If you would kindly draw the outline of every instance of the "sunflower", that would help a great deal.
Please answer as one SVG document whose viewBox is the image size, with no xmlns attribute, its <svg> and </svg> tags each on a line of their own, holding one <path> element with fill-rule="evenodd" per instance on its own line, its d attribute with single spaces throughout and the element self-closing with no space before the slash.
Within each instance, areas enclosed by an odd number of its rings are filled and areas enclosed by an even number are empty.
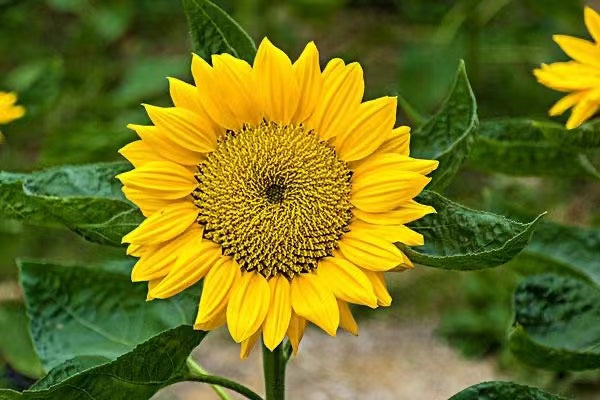
<svg viewBox="0 0 600 400">
<path fill-rule="evenodd" d="M 15 104 L 17 101 L 17 95 L 13 92 L 0 92 L 0 124 L 7 124 L 11 122 L 24 116 L 25 115 L 25 111 L 24 107 Z M 0 131 L 0 144 L 3 140 L 3 136 Z"/>
<path fill-rule="evenodd" d="M 558 101 L 549 111 L 549 116 L 557 116 L 563 114 L 568 108 L 573 108 L 566 125 L 567 129 L 573 129 L 581 125 L 595 114 L 600 106 L 600 15 L 590 7 L 586 7 L 584 11 L 584 18 L 586 26 L 594 42 L 565 35 L 554 35 L 553 39 L 573 61 L 553 63 L 549 65 L 543 63 L 540 68 L 534 70 L 534 75 L 541 84 L 558 91 L 569 93 Z"/>
<path fill-rule="evenodd" d="M 148 300 L 169 298 L 204 278 L 195 329 L 211 330 L 226 324 L 233 339 L 241 345 L 241 358 L 247 355 L 262 332 L 264 344 L 273 351 L 287 335 L 296 353 L 308 320 L 334 337 L 339 327 L 357 335 L 357 325 L 347 304 L 352 303 L 374 308 L 392 303 L 384 279 L 384 271 L 409 269 L 413 264 L 394 244 L 423 245 L 423 237 L 403 225 L 435 211 L 412 200 L 430 180 L 426 175 L 437 167 L 439 162 L 409 158 L 409 127 L 395 127 L 396 99 L 390 96 L 363 102 L 364 80 L 360 65 L 333 58 L 321 73 L 318 49 L 310 42 L 295 63 L 265 38 L 259 47 L 253 65 L 227 54 L 212 55 L 212 66 L 194 54 L 191 67 L 196 86 L 169 77 L 173 107 L 145 106 L 153 126 L 129 125 L 141 138 L 119 150 L 136 168 L 119 175 L 125 196 L 139 207 L 147 219 L 123 238 L 130 254 L 139 258 L 132 271 L 132 281 L 148 281 Z"/>
</svg>

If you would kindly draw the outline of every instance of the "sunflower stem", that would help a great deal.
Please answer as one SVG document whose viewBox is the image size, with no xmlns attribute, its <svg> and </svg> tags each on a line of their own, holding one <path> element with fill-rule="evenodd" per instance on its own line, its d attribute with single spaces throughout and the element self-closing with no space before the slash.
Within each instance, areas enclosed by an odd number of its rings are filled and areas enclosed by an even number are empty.
<svg viewBox="0 0 600 400">
<path fill-rule="evenodd" d="M 267 348 L 263 342 L 262 346 L 263 350 L 263 365 L 265 386 L 266 396 L 266 400 L 285 400 L 285 378 L 286 360 L 283 347 L 284 347 L 282 343 L 272 351 Z"/>
<path fill-rule="evenodd" d="M 206 383 L 210 384 L 212 388 L 221 400 L 231 400 L 231 397 L 225 392 L 223 388 L 229 389 L 242 395 L 251 400 L 263 400 L 260 396 L 251 390 L 240 384 L 223 377 L 208 374 L 203 368 L 190 357 L 188 357 L 187 362 L 189 373 L 185 380 Z"/>
</svg>

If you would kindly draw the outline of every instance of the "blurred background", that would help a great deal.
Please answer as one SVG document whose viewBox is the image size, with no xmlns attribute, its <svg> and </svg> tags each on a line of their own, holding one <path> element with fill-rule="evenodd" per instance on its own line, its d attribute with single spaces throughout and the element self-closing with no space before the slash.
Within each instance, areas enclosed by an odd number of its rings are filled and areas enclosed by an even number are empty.
<svg viewBox="0 0 600 400">
<path fill-rule="evenodd" d="M 448 90 L 460 59 L 464 59 L 478 102 L 480 120 L 501 116 L 545 118 L 547 110 L 561 95 L 537 84 L 530 70 L 541 63 L 567 59 L 550 37 L 554 32 L 586 37 L 581 0 L 235 0 L 215 0 L 247 29 L 257 42 L 266 35 L 294 59 L 310 39 L 318 45 L 323 63 L 334 56 L 361 63 L 365 72 L 367 99 L 383 95 L 399 95 L 423 115 L 432 114 Z M 28 115 L 2 129 L 5 138 L 0 147 L 0 170 L 27 171 L 60 164 L 120 160 L 117 150 L 135 137 L 125 126 L 128 122 L 143 123 L 147 120 L 140 103 L 169 105 L 167 75 L 191 81 L 189 70 L 191 46 L 181 5 L 174 0 L 0 0 L 0 91 L 17 91 Z M 300 356 L 289 365 L 289 399 L 324 399 L 338 397 L 345 399 L 444 399 L 465 387 L 484 380 L 507 379 L 539 386 L 581 399 L 593 399 L 600 390 L 599 373 L 551 373 L 525 366 L 514 358 L 505 346 L 505 334 L 512 320 L 511 297 L 523 269 L 510 265 L 483 272 L 451 272 L 422 268 L 392 277 L 393 307 L 359 315 L 362 334 L 357 339 L 344 334 L 335 340 L 315 331 L 308 331 Z M 463 169 L 446 193 L 452 198 L 478 209 L 486 209 L 525 221 L 547 209 L 551 221 L 600 227 L 600 186 L 585 180 L 522 178 L 480 173 L 474 165 Z M 93 264 L 123 257 L 123 250 L 93 245 L 62 229 L 30 227 L 13 221 L 0 220 L 0 301 L 19 298 L 14 258 L 21 257 Z M 258 350 L 245 363 L 237 360 L 238 347 L 221 331 L 208 339 L 196 356 L 207 370 L 239 378 L 261 391 Z M 197 385 L 181 384 L 157 394 L 158 399 L 181 399 L 216 398 L 210 389 Z M 0 383 L 24 379 L 0 361 Z M 412 123 L 400 109 L 399 124 Z M 600 10 L 600 1 L 586 3 Z"/>
</svg>

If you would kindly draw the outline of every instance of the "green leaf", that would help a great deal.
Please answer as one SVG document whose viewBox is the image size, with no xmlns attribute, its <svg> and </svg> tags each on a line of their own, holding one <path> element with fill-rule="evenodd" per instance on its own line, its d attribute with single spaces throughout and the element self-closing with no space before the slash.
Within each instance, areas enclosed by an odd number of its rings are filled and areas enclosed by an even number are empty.
<svg viewBox="0 0 600 400">
<path fill-rule="evenodd" d="M 118 162 L 77 166 L 65 166 L 27 174 L 21 173 L 0 172 L 0 216 L 21 220 L 33 225 L 63 225 L 91 241 L 103 244 L 119 246 L 122 237 L 144 220 L 139 210 L 124 198 L 120 189 L 120 183 L 113 176 L 132 167 L 126 163 Z"/>
<path fill-rule="evenodd" d="M 567 130 L 563 125 L 547 121 L 532 121 L 533 125 L 543 133 L 548 140 L 562 146 L 578 147 L 585 150 L 595 147 L 600 147 L 600 121 L 593 121 L 585 124 L 575 129 Z"/>
<path fill-rule="evenodd" d="M 2 327 L 2 332 L 0 335 L 0 357 L 6 360 L 11 367 L 19 373 L 27 376 L 36 378 L 43 375 L 42 367 L 39 359 L 33 348 L 33 345 L 29 334 L 27 317 L 23 305 L 16 302 L 5 302 L 0 304 L 0 327 Z"/>
<path fill-rule="evenodd" d="M 27 400 L 79 400 L 83 398 L 99 400 L 147 400 L 162 388 L 168 385 L 185 380 L 187 373 L 186 360 L 193 349 L 200 344 L 206 333 L 201 331 L 194 331 L 191 327 L 183 326 L 162 333 L 141 344 L 115 360 L 94 367 L 86 366 L 86 361 L 71 360 L 59 366 L 45 378 L 21 394 L 10 390 L 0 390 L 0 400 L 22 399 Z M 73 370 L 74 374 L 65 374 L 65 370 L 71 369 L 75 363 L 84 369 Z"/>
<path fill-rule="evenodd" d="M 146 302 L 147 284 L 131 282 L 128 275 L 94 268 L 72 267 L 32 262 L 20 262 L 21 280 L 26 302 L 27 312 L 31 322 L 31 335 L 38 354 L 46 371 L 72 358 L 79 356 L 102 357 L 106 360 L 111 360 L 131 350 L 138 344 L 160 332 L 181 325 L 191 325 L 195 316 L 199 299 L 198 290 L 192 289 L 170 299 Z"/>
<path fill-rule="evenodd" d="M 194 51 L 201 57 L 210 62 L 210 57 L 214 54 L 227 53 L 252 63 L 256 52 L 256 46 L 251 38 L 236 21 L 232 18 L 224 11 L 209 0 L 182 0 L 190 29 Z"/>
<path fill-rule="evenodd" d="M 412 248 L 401 244 L 397 244 L 412 260 L 420 264 L 438 268 L 454 270 L 473 270 L 493 267 L 501 265 L 507 262 L 517 255 L 527 244 L 535 227 L 543 214 L 531 222 L 526 224 L 513 221 L 503 216 L 483 211 L 473 210 L 453 202 L 432 191 L 425 191 L 416 199 L 421 203 L 433 206 L 438 214 L 431 214 L 408 225 L 413 229 L 424 235 L 426 245 Z"/>
<path fill-rule="evenodd" d="M 422 126 L 414 130 L 411 136 L 411 156 L 422 158 L 439 160 L 440 165 L 432 175 L 432 181 L 428 187 L 438 190 L 447 186 L 465 160 L 476 135 L 478 123 L 476 100 L 467 77 L 464 62 L 460 62 L 455 81 L 447 98 L 442 105 L 438 113 Z"/>
<path fill-rule="evenodd" d="M 449 400 L 567 400 L 563 397 L 545 392 L 538 388 L 522 385 L 511 382 L 495 381 L 490 381 L 477 384 L 463 390 L 450 398 Z"/>
<path fill-rule="evenodd" d="M 599 254 L 600 244 L 600 229 L 588 228 L 562 225 L 550 222 L 544 222 L 539 224 L 529 244 L 525 249 L 514 261 L 519 267 L 524 266 L 531 271 L 537 272 L 541 271 L 562 274 L 570 274 L 596 284 L 600 286 L 600 258 Z"/>
<path fill-rule="evenodd" d="M 573 277 L 547 274 L 527 278 L 518 287 L 514 295 L 515 319 L 509 338 L 510 348 L 522 361 L 541 368 L 561 371 L 600 368 L 600 287 Z"/>
<path fill-rule="evenodd" d="M 589 177 L 600 179 L 600 174 L 582 148 L 576 146 L 585 144 L 594 145 L 596 139 L 592 139 L 591 135 L 567 131 L 562 128 L 558 131 L 555 125 L 543 124 L 527 119 L 497 119 L 482 122 L 479 131 L 479 135 L 469 155 L 469 165 L 480 170 L 491 172 L 497 172 L 514 176 Z"/>
</svg>

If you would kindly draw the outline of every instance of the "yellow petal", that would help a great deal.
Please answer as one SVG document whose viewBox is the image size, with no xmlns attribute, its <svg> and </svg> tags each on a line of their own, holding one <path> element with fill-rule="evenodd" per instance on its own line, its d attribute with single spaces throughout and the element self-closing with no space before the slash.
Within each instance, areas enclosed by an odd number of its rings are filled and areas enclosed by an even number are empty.
<svg viewBox="0 0 600 400">
<path fill-rule="evenodd" d="M 377 272 L 366 270 L 364 270 L 365 275 L 369 278 L 371 282 L 378 300 L 378 305 L 383 306 L 390 306 L 392 302 L 392 298 L 387 289 L 384 274 L 383 272 Z"/>
<path fill-rule="evenodd" d="M 197 330 L 210 331 L 219 328 L 224 325 L 225 325 L 226 321 L 226 313 L 224 309 L 223 311 L 215 315 L 212 319 L 202 323 L 194 323 L 194 329 Z"/>
<path fill-rule="evenodd" d="M 194 152 L 179 145 L 172 140 L 165 132 L 154 126 L 147 126 L 130 124 L 126 127 L 135 131 L 142 140 L 146 143 L 157 153 L 166 159 L 167 159 L 176 163 L 188 166 L 196 166 L 203 157 L 200 153 Z"/>
<path fill-rule="evenodd" d="M 290 284 L 287 278 L 283 275 L 279 275 L 269 279 L 269 284 L 271 291 L 271 297 L 270 306 L 263 327 L 263 338 L 265 346 L 272 351 L 281 343 L 284 338 L 289 326 L 292 311 L 291 302 Z"/>
<path fill-rule="evenodd" d="M 338 300 L 339 311 L 340 315 L 340 327 L 350 333 L 356 336 L 358 335 L 358 326 L 347 303 L 343 301 Z"/>
<path fill-rule="evenodd" d="M 559 45 L 564 52 L 576 61 L 593 66 L 600 66 L 600 48 L 594 45 L 595 44 L 586 40 L 564 35 L 554 35 L 553 38 L 555 42 Z"/>
<path fill-rule="evenodd" d="M 573 129 L 578 127 L 590 118 L 597 112 L 599 108 L 599 104 L 596 102 L 583 100 L 574 107 L 566 125 L 566 129 Z"/>
<path fill-rule="evenodd" d="M 358 233 L 352 230 L 343 236 L 339 242 L 339 250 L 344 257 L 356 265 L 365 269 L 377 271 L 385 271 L 390 270 L 398 266 L 412 267 L 412 263 L 395 245 L 390 242 L 365 231 Z"/>
<path fill-rule="evenodd" d="M 292 305 L 295 313 L 314 323 L 326 332 L 332 336 L 336 336 L 336 331 L 339 324 L 339 311 L 335 297 L 333 293 L 317 275 L 313 273 L 304 273 L 293 277 L 291 284 Z"/>
<path fill-rule="evenodd" d="M 297 81 L 292 68 L 292 64 L 288 56 L 282 51 L 276 47 L 265 37 L 258 48 L 253 67 L 256 79 L 259 94 L 262 103 L 265 116 L 268 120 L 285 124 L 290 123 L 298 108 L 300 93 Z"/>
<path fill-rule="evenodd" d="M 240 359 L 244 360 L 248 357 L 255 345 L 257 340 L 260 336 L 260 330 L 259 330 L 255 333 L 249 338 L 241 342 L 240 351 Z"/>
<path fill-rule="evenodd" d="M 320 137 L 326 140 L 339 135 L 345 132 L 353 121 L 353 116 L 358 108 L 364 93 L 364 82 L 362 69 L 358 63 L 352 63 L 346 66 L 339 60 L 332 60 L 328 65 L 323 73 L 323 84 L 322 95 L 312 115 L 307 121 L 307 127 L 316 131 Z"/>
<path fill-rule="evenodd" d="M 377 153 L 397 153 L 408 157 L 410 150 L 410 127 L 406 126 L 401 126 L 392 130 L 390 136 L 381 144 L 377 150 Z"/>
<path fill-rule="evenodd" d="M 174 200 L 182 198 L 190 195 L 197 185 L 196 181 L 193 174 L 183 166 L 167 161 L 155 161 L 149 162 L 140 167 L 128 172 L 117 175 L 117 178 L 125 185 L 134 189 L 140 190 L 158 198 Z"/>
<path fill-rule="evenodd" d="M 549 111 L 549 116 L 557 116 L 562 114 L 568 109 L 572 107 L 583 99 L 586 95 L 588 91 L 582 91 L 580 92 L 575 92 L 565 96 L 555 103 Z"/>
<path fill-rule="evenodd" d="M 335 257 L 328 257 L 320 260 L 317 269 L 317 274 L 321 277 L 321 281 L 330 287 L 336 297 L 347 302 L 364 305 L 374 308 L 377 308 L 377 300 L 371 284 L 369 280 L 360 269 L 346 259 Z"/>
<path fill-rule="evenodd" d="M 292 313 L 289 325 L 287 332 L 288 337 L 292 346 L 294 356 L 298 353 L 300 343 L 302 339 L 306 325 L 306 319 L 298 315 L 292 311 Z"/>
<path fill-rule="evenodd" d="M 598 44 L 600 41 L 600 16 L 595 10 L 588 6 L 586 6 L 584 10 L 584 16 L 585 24 L 590 34 L 594 40 Z"/>
<path fill-rule="evenodd" d="M 408 223 L 419 219 L 428 214 L 436 212 L 434 208 L 427 205 L 423 205 L 411 200 L 411 201 L 404 203 L 396 209 L 390 211 L 377 213 L 368 212 L 355 208 L 352 212 L 355 217 L 367 223 L 378 225 L 399 225 Z"/>
<path fill-rule="evenodd" d="M 181 234 L 196 221 L 198 210 L 196 206 L 190 202 L 185 201 L 174 203 L 163 208 L 144 220 L 137 228 L 122 238 L 122 243 L 155 244 L 161 243 L 169 240 Z"/>
<path fill-rule="evenodd" d="M 137 140 L 128 144 L 119 150 L 119 153 L 125 157 L 134 167 L 139 167 L 149 162 L 154 161 L 165 160 L 158 153 L 154 151 L 152 147 L 147 143 L 141 140 Z"/>
<path fill-rule="evenodd" d="M 337 137 L 335 143 L 336 151 L 341 159 L 348 162 L 362 159 L 368 156 L 378 149 L 385 139 L 390 135 L 396 119 L 396 115 L 397 101 L 395 97 L 384 97 L 362 103 L 358 108 L 352 124 L 347 131 Z"/>
<path fill-rule="evenodd" d="M 216 122 L 212 120 L 204 108 L 200 96 L 199 92 L 195 86 L 182 81 L 178 79 L 169 77 L 168 79 L 169 83 L 170 93 L 174 106 L 192 111 L 197 114 L 207 123 L 213 133 L 218 136 L 223 133 Z"/>
<path fill-rule="evenodd" d="M 170 297 L 179 293 L 196 283 L 205 276 L 221 256 L 221 251 L 219 246 L 210 240 L 202 239 L 200 235 L 194 243 L 181 247 L 175 264 L 166 277 L 161 282 L 151 293 L 153 297 L 162 299 Z"/>
<path fill-rule="evenodd" d="M 193 53 L 192 68 L 192 73 L 199 95 L 203 108 L 213 121 L 222 127 L 227 129 L 236 130 L 240 129 L 243 125 L 243 121 L 238 120 L 233 113 L 228 104 L 228 98 L 224 98 L 219 91 L 216 74 L 212 67 L 204 60 Z"/>
<path fill-rule="evenodd" d="M 13 105 L 17 102 L 18 98 L 17 94 L 14 92 L 0 92 L 0 106 L 4 107 L 8 107 Z"/>
<path fill-rule="evenodd" d="M 140 257 L 143 252 L 143 250 L 145 246 L 136 244 L 131 244 L 127 246 L 126 254 L 131 256 Z"/>
<path fill-rule="evenodd" d="M 149 116 L 152 121 L 161 131 L 165 131 L 168 136 L 177 144 L 182 147 L 195 152 L 209 152 L 214 151 L 216 147 L 217 137 L 213 129 L 211 122 L 203 119 L 200 115 L 184 108 L 174 107 L 159 107 L 148 105 L 144 105 Z"/>
<path fill-rule="evenodd" d="M 219 95 L 227 99 L 229 107 L 237 119 L 251 125 L 256 125 L 262 120 L 262 111 L 258 102 L 257 95 L 257 88 L 251 66 L 245 61 L 236 58 L 228 54 L 212 55 L 212 62 L 214 70 L 215 82 L 219 89 Z"/>
<path fill-rule="evenodd" d="M 437 168 L 439 164 L 438 160 L 417 159 L 395 153 L 382 153 L 370 158 L 355 168 L 354 175 L 360 177 L 367 174 L 379 173 L 380 174 L 389 174 L 390 171 L 406 171 L 413 172 L 425 175 L 431 172 Z"/>
<path fill-rule="evenodd" d="M 299 87 L 299 104 L 296 112 L 293 118 L 293 123 L 300 123 L 306 120 L 313 112 L 320 97 L 322 89 L 322 77 L 319 64 L 319 54 L 314 42 L 310 41 L 298 59 L 293 65 L 293 71 L 296 77 Z"/>
<path fill-rule="evenodd" d="M 232 293 L 227 308 L 226 314 L 229 331 L 233 339 L 239 343 L 247 339 L 259 329 L 263 322 L 269 309 L 270 299 L 270 288 L 266 279 L 258 273 L 252 272 L 244 272 Z"/>
<path fill-rule="evenodd" d="M 205 278 L 198 313 L 195 324 L 201 324 L 206 323 L 225 311 L 233 285 L 241 277 L 241 271 L 239 265 L 232 259 L 228 257 L 221 257 L 219 261 L 212 267 Z"/>
<path fill-rule="evenodd" d="M 173 203 L 173 200 L 167 200 L 153 197 L 152 194 L 125 186 L 123 186 L 122 191 L 127 199 L 134 203 L 135 205 L 139 207 L 145 217 L 148 217 L 159 210 Z"/>
<path fill-rule="evenodd" d="M 424 243 L 423 235 L 412 230 L 404 225 L 376 225 L 370 224 L 360 221 L 353 221 L 350 226 L 350 229 L 356 231 L 356 234 L 360 236 L 361 232 L 365 232 L 379 237 L 384 240 L 394 243 L 400 242 L 409 246 L 422 246 Z"/>
<path fill-rule="evenodd" d="M 352 177 L 353 184 L 351 196 L 351 201 L 353 205 L 364 211 L 377 213 L 386 212 L 399 207 L 419 194 L 431 179 L 419 173 L 395 170 L 388 168 L 382 169 L 358 175 L 356 174 Z"/>
</svg>

